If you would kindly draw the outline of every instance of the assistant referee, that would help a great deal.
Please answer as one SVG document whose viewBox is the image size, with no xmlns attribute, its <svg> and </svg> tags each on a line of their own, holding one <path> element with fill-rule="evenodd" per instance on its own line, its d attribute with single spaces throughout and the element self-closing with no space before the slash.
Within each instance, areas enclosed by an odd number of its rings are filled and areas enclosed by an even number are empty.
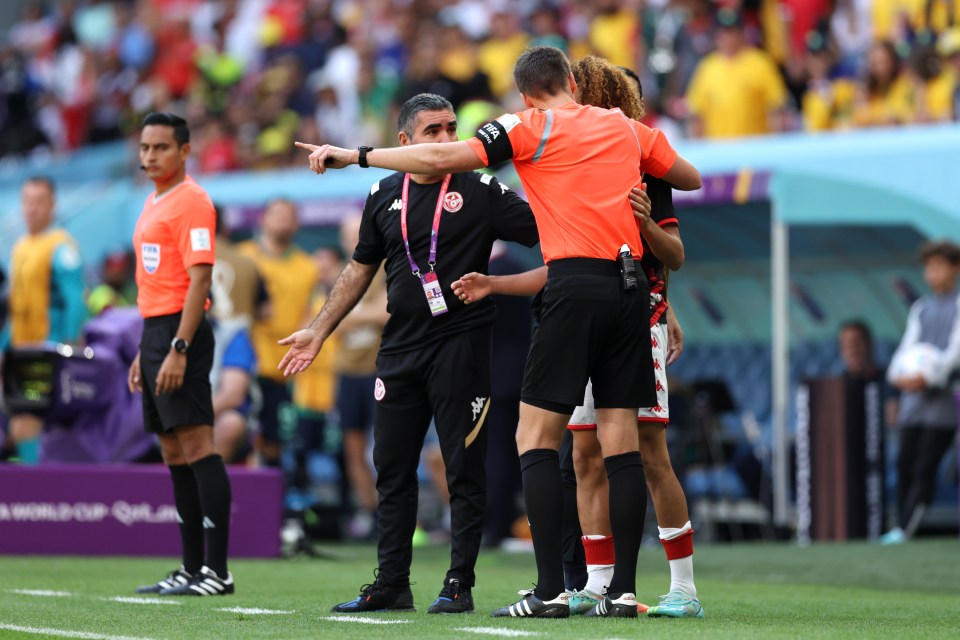
<svg viewBox="0 0 960 640">
<path fill-rule="evenodd" d="M 190 149 L 190 133 L 185 119 L 170 113 L 150 113 L 143 121 L 139 154 L 141 168 L 156 187 L 147 198 L 135 228 L 133 240 L 136 259 L 137 304 L 145 322 L 139 352 L 128 372 L 129 391 L 141 390 L 145 429 L 158 435 L 164 462 L 170 470 L 182 541 L 182 566 L 155 584 L 137 588 L 138 593 L 203 596 L 232 594 L 236 588 L 226 565 L 231 503 L 231 486 L 222 458 L 214 450 L 212 395 L 210 377 L 214 348 L 213 332 L 203 313 L 208 303 L 215 253 L 216 212 L 208 194 L 185 173 Z"/>
<path fill-rule="evenodd" d="M 678 189 L 699 189 L 701 177 L 694 167 L 678 156 L 662 134 L 613 111 L 576 104 L 577 87 L 565 54 L 554 47 L 529 48 L 518 60 L 513 74 L 528 109 L 518 114 L 506 114 L 481 128 L 475 138 L 459 143 L 362 152 L 326 146 L 311 149 L 310 168 L 318 173 L 356 163 L 432 175 L 472 169 L 512 159 L 537 219 L 543 257 L 549 268 L 540 327 L 535 335 L 525 371 L 517 439 L 525 497 L 538 570 L 537 586 L 516 603 L 493 612 L 495 616 L 568 617 L 568 596 L 564 589 L 560 533 L 564 511 L 558 451 L 569 416 L 582 399 L 588 377 L 594 382 L 598 429 L 608 476 L 616 565 L 606 599 L 595 608 L 598 615 L 636 616 L 635 575 L 643 523 L 638 516 L 639 489 L 644 483 L 636 425 L 637 408 L 657 403 L 650 345 L 648 291 L 645 277 L 623 278 L 617 254 L 631 254 L 634 261 L 643 256 L 640 235 L 628 200 L 631 189 L 640 185 L 643 171 L 665 179 Z"/>
</svg>

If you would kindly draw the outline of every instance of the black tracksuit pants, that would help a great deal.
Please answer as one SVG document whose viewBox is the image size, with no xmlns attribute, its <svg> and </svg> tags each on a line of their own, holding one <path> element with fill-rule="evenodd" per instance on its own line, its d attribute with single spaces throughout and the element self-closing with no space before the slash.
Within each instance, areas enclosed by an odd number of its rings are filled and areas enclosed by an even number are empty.
<svg viewBox="0 0 960 640">
<path fill-rule="evenodd" d="M 379 531 L 378 554 L 381 582 L 390 585 L 409 584 L 412 555 L 412 538 L 416 525 L 418 498 L 417 468 L 424 439 L 431 417 L 435 418 L 450 493 L 451 521 L 451 564 L 446 578 L 459 579 L 464 586 L 471 587 L 475 584 L 475 564 L 480 548 L 486 499 L 485 459 L 487 439 L 483 426 L 490 408 L 491 327 L 482 327 L 442 339 L 415 351 L 379 356 L 374 435 L 374 462 L 377 472 Z"/>
</svg>

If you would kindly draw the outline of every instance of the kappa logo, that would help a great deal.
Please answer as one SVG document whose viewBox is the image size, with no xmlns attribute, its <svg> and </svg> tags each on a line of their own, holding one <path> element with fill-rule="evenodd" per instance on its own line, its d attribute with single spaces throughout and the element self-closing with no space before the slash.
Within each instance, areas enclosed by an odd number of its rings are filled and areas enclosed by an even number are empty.
<svg viewBox="0 0 960 640">
<path fill-rule="evenodd" d="M 476 397 L 474 401 L 471 403 L 472 413 L 472 420 L 476 421 L 478 416 L 482 413 L 487 400 L 487 397 Z"/>
<path fill-rule="evenodd" d="M 451 213 L 457 213 L 463 207 L 464 201 L 462 195 L 458 192 L 448 192 L 444 199 L 444 209 Z"/>
<path fill-rule="evenodd" d="M 659 348 L 659 344 L 656 338 L 657 337 L 652 337 L 651 340 L 652 348 L 657 349 L 655 348 Z"/>
<path fill-rule="evenodd" d="M 656 380 L 656 391 L 661 392 L 665 390 L 660 380 Z"/>
<path fill-rule="evenodd" d="M 398 198 L 394 200 L 394 201 L 388 209 L 388 211 L 392 211 L 396 210 L 398 211 L 402 210 L 402 200 Z"/>
<path fill-rule="evenodd" d="M 654 370 L 661 370 L 661 366 L 659 361 L 658 359 L 654 359 Z"/>
<path fill-rule="evenodd" d="M 216 527 L 214 523 L 210 518 L 205 516 L 203 519 L 202 524 L 204 529 L 215 529 Z"/>
<path fill-rule="evenodd" d="M 385 396 L 386 391 L 385 389 L 385 385 L 381 379 L 377 378 L 375 382 L 374 396 L 377 401 L 381 401 Z"/>
</svg>

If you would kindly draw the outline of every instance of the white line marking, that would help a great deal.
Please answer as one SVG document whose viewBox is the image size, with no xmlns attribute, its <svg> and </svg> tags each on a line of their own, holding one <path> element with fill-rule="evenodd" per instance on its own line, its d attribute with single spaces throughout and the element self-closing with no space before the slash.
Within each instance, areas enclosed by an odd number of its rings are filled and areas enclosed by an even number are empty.
<svg viewBox="0 0 960 640">
<path fill-rule="evenodd" d="M 149 604 L 172 605 L 181 605 L 181 602 L 170 599 L 143 597 L 135 597 L 115 596 L 117 597 L 105 598 L 105 599 L 113 602 L 135 604 Z"/>
<path fill-rule="evenodd" d="M 405 620 L 387 620 L 345 615 L 346 616 L 329 616 L 321 617 L 320 620 L 334 621 L 339 622 L 349 622 L 365 624 L 383 625 L 384 624 L 406 624 L 411 621 Z"/>
<path fill-rule="evenodd" d="M 117 636 L 86 632 L 62 630 L 58 629 L 29 627 L 0 623 L 0 630 L 7 630 L 21 633 L 87 640 L 149 640 L 148 638 L 124 636 Z"/>
<path fill-rule="evenodd" d="M 42 597 L 69 597 L 75 595 L 74 593 L 62 591 L 42 590 L 20 589 L 11 589 L 10 592 L 24 595 Z"/>
<path fill-rule="evenodd" d="M 457 630 L 472 633 L 505 637 L 528 637 L 539 636 L 543 634 L 537 632 L 516 630 L 499 628 L 471 627 L 457 628 Z"/>
<path fill-rule="evenodd" d="M 274 610 L 258 608 L 253 608 L 233 607 L 231 608 L 220 608 L 215 610 L 219 611 L 242 614 L 259 615 L 271 615 L 292 614 L 296 612 L 292 610 Z"/>
</svg>

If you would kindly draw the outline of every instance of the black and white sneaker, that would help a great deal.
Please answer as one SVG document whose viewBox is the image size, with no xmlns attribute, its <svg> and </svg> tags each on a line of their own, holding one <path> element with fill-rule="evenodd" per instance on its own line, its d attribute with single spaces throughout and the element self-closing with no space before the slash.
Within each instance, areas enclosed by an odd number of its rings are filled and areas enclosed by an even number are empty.
<svg viewBox="0 0 960 640">
<path fill-rule="evenodd" d="M 523 596 L 519 602 L 496 610 L 491 613 L 492 617 L 528 617 L 551 618 L 568 618 L 570 614 L 568 601 L 569 595 L 566 591 L 562 592 L 554 599 L 547 601 L 543 601 L 534 594 L 534 590 L 522 590 L 517 593 Z"/>
<path fill-rule="evenodd" d="M 469 587 L 462 586 L 459 579 L 445 579 L 443 588 L 438 597 L 430 606 L 427 612 L 431 614 L 448 613 L 468 613 L 474 611 L 474 607 L 471 590 Z"/>
<path fill-rule="evenodd" d="M 634 618 L 638 617 L 637 603 L 635 594 L 631 593 L 624 593 L 619 598 L 613 599 L 606 595 L 593 609 L 584 614 L 589 617 L 615 617 Z"/>
<path fill-rule="evenodd" d="M 166 589 L 171 589 L 176 587 L 185 585 L 194 577 L 182 567 L 170 573 L 168 576 L 154 584 L 139 587 L 134 591 L 139 594 L 157 594 Z"/>
<path fill-rule="evenodd" d="M 335 613 L 402 612 L 414 612 L 415 608 L 412 594 L 409 584 L 401 586 L 391 586 L 382 584 L 378 569 L 374 571 L 375 583 L 361 586 L 361 592 L 357 598 L 334 606 L 331 611 Z"/>
<path fill-rule="evenodd" d="M 207 567 L 202 567 L 200 571 L 192 576 L 190 580 L 185 584 L 159 591 L 159 595 L 164 596 L 219 596 L 233 594 L 235 590 L 232 574 L 228 573 L 226 580 L 221 578 L 212 570 Z"/>
</svg>

